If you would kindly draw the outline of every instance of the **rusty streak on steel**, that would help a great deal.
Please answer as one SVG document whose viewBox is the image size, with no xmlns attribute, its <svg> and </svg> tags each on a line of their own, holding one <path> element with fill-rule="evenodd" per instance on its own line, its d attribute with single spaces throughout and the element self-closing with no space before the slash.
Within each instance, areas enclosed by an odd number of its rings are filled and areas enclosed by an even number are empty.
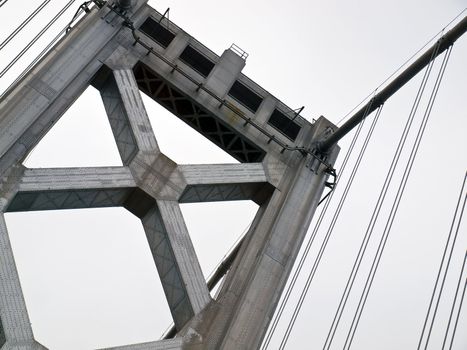
<svg viewBox="0 0 467 350">
<path fill-rule="evenodd" d="M 359 110 L 345 123 L 328 138 L 318 143 L 316 148 L 322 153 L 327 153 L 336 143 L 356 126 L 364 119 L 383 104 L 389 98 L 409 81 L 439 55 L 450 47 L 460 37 L 467 31 L 467 15 L 459 23 L 443 36 L 429 49 L 399 75 L 395 79 L 376 95 L 365 105 Z"/>
</svg>

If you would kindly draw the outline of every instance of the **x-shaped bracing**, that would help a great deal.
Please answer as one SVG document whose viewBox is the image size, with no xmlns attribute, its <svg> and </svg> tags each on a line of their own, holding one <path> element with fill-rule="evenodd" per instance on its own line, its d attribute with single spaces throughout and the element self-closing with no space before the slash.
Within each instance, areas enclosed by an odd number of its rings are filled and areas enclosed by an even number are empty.
<svg viewBox="0 0 467 350">
<path fill-rule="evenodd" d="M 0 349 L 45 349 L 34 338 L 19 280 L 3 212 L 123 206 L 141 219 L 178 333 L 174 339 L 122 347 L 118 349 L 253 349 L 259 347 L 324 188 L 327 166 L 298 152 L 285 151 L 259 130 L 266 128 L 278 138 L 285 139 L 268 125 L 267 118 L 280 103 L 265 91 L 264 101 L 256 114 L 245 111 L 262 128 L 254 128 L 206 93 L 187 83 L 186 79 L 135 43 L 128 29 L 122 27 L 123 19 L 105 7 L 85 17 L 1 102 L 0 123 Z M 21 164 L 25 157 L 87 87 L 91 83 L 99 89 L 122 161 L 122 167 L 27 169 Z M 211 298 L 179 207 L 179 203 L 247 199 L 255 201 L 260 207 L 215 300 Z M 140 89 L 243 164 L 178 165 L 160 151 L 141 98 Z M 228 49 L 219 60 L 212 72 L 203 82 L 221 96 L 225 97 L 231 85 L 240 75 L 244 62 Z M 313 141 L 333 126 L 321 117 L 315 124 L 304 122 L 294 145 L 311 147 Z M 166 51 L 154 46 L 172 62 L 191 39 L 187 33 L 175 27 L 176 37 Z M 137 0 L 131 17 L 140 23 L 150 16 L 157 18 L 161 16 L 145 4 L 145 0 Z M 329 155 L 327 162 L 332 165 L 338 153 L 337 147 Z M 231 100 L 239 110 L 244 107 Z"/>
<path fill-rule="evenodd" d="M 269 196 L 273 187 L 261 163 L 198 165 L 178 165 L 160 151 L 131 68 L 112 71 L 100 89 L 103 101 L 124 167 L 26 169 L 22 166 L 13 167 L 7 178 L 8 200 L 3 203 L 4 212 L 110 207 L 123 206 L 141 219 L 148 241 L 176 327 L 180 329 L 209 303 L 211 298 L 178 203 L 239 200 L 252 200 L 261 205 Z M 11 292 L 3 306 L 7 310 L 13 307 L 25 307 L 21 296 Z M 12 270 L 2 274 L 1 287 L 17 283 L 17 272 Z M 4 327 L 7 339 L 16 337 L 8 332 L 13 329 L 4 313 Z M 1 213 L 0 226 L 2 238 L 7 239 L 6 224 Z M 12 324 L 28 320 L 11 320 Z M 12 310 L 11 315 L 18 314 Z"/>
</svg>

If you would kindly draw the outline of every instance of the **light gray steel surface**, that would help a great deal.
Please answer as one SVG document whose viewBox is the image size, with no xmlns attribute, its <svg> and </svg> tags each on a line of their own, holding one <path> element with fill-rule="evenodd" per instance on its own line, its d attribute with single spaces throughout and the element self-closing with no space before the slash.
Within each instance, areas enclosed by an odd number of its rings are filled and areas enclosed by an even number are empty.
<svg viewBox="0 0 467 350">
<path fill-rule="evenodd" d="M 108 77 L 107 81 L 101 89 L 101 94 L 109 119 L 110 124 L 123 162 L 126 166 L 133 159 L 137 152 L 158 152 L 158 147 L 146 112 L 133 75 L 132 71 L 128 69 L 113 71 L 113 76 Z"/>
<path fill-rule="evenodd" d="M 201 291 L 193 287 L 193 283 L 189 286 L 185 286 L 184 277 L 190 278 L 186 264 L 180 266 L 177 262 L 177 256 L 182 248 L 181 243 L 175 247 L 171 244 L 178 241 L 173 229 L 169 229 L 170 235 L 167 231 L 164 220 L 158 207 L 156 206 L 143 217 L 142 222 L 148 241 L 163 287 L 176 327 L 180 328 L 194 316 L 194 309 L 190 302 L 191 298 L 197 301 L 196 294 L 198 293 L 203 294 L 207 293 L 207 289 Z M 193 275 L 194 278 L 199 277 L 199 275 Z M 201 306 L 197 303 L 198 308 Z"/>
<path fill-rule="evenodd" d="M 74 190 L 96 188 L 127 188 L 136 186 L 129 168 L 125 167 L 91 167 L 87 168 L 54 168 L 26 169 L 20 182 L 18 192 L 37 191 Z"/>
<path fill-rule="evenodd" d="M 167 236 L 174 253 L 175 258 L 179 267 L 180 273 L 190 301 L 194 314 L 199 313 L 207 304 L 210 300 L 209 293 L 198 261 L 181 212 L 179 205 L 177 201 L 172 201 L 158 200 L 157 205 L 159 209 L 160 215 L 167 231 Z"/>
<path fill-rule="evenodd" d="M 43 60 L 8 94 L 2 99 L 2 113 L 0 121 L 0 173 L 4 172 L 15 163 L 23 159 L 27 154 L 85 89 L 89 84 L 90 80 L 102 65 L 99 59 L 108 56 L 114 49 L 115 43 L 110 42 L 121 28 L 122 19 L 116 17 L 110 24 L 103 20 L 96 11 L 92 11 L 90 15 L 86 16 L 69 35 L 65 36 Z M 100 11 L 103 16 L 109 9 L 104 9 Z M 135 9 L 140 7 L 144 1 L 140 1 Z"/>
<path fill-rule="evenodd" d="M 304 158 L 288 169 L 281 182 L 268 201 L 262 205 L 248 233 L 237 258 L 226 278 L 213 307 L 207 309 L 187 326 L 184 330 L 198 333 L 202 339 L 207 339 L 200 345 L 191 344 L 187 349 L 254 349 L 259 347 L 292 266 L 323 190 L 326 177 L 322 164 L 316 172 L 310 169 L 310 159 Z M 311 140 L 316 136 L 316 132 L 327 128 L 328 122 L 321 118 L 314 132 L 309 134 Z M 333 156 L 337 157 L 337 149 Z"/>
<path fill-rule="evenodd" d="M 101 349 L 102 350 L 173 350 L 180 349 L 183 344 L 183 338 L 176 338 L 174 339 L 151 342 L 131 345 L 127 345 L 109 348 Z"/>
<path fill-rule="evenodd" d="M 20 282 L 14 259 L 10 242 L 3 214 L 0 214 L 0 298 L 1 322 L 6 343 L 0 348 L 5 349 L 46 349 L 34 340 L 31 326 L 27 311 L 25 301 L 21 289 Z"/>
<path fill-rule="evenodd" d="M 337 147 L 325 161 L 327 165 L 299 152 L 284 150 L 274 139 L 290 146 L 311 147 L 314 140 L 335 127 L 323 118 L 312 124 L 296 115 L 300 131 L 294 141 L 270 125 L 269 119 L 275 108 L 292 117 L 288 107 L 241 73 L 246 60 L 230 49 L 219 57 L 171 22 L 170 27 L 176 38 L 165 48 L 142 33 L 137 34 L 168 62 L 163 61 L 138 44 L 120 16 L 105 8 L 92 10 L 41 62 L 0 101 L 0 172 L 2 176 L 0 190 L 0 349 L 39 349 L 43 347 L 35 342 L 12 253 L 3 213 L 9 211 L 70 209 L 95 207 L 122 206 L 141 219 L 178 333 L 175 339 L 118 347 L 114 349 L 254 349 L 260 345 L 327 180 L 326 168 L 333 164 L 338 152 Z M 100 92 L 124 167 L 40 169 L 26 169 L 21 162 L 67 109 L 91 83 Z M 215 299 L 211 298 L 179 206 L 183 202 L 242 200 L 254 200 L 260 207 L 237 256 Z M 140 89 L 231 155 L 243 164 L 179 165 L 160 152 L 139 91 Z M 228 94 L 236 79 L 263 98 L 257 112 L 252 112 Z M 215 64 L 206 78 L 179 57 L 188 44 Z M 162 16 L 140 0 L 127 12 L 137 28 L 150 16 L 158 20 Z M 174 72 L 172 65 L 182 67 L 184 74 Z M 239 112 L 250 119 L 246 124 Z M 206 86 L 212 93 L 208 93 L 199 86 Z"/>
</svg>

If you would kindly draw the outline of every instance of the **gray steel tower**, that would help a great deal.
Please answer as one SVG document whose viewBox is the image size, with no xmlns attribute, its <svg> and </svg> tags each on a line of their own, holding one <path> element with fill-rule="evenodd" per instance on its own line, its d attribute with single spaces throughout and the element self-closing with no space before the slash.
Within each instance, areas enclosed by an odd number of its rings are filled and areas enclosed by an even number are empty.
<svg viewBox="0 0 467 350">
<path fill-rule="evenodd" d="M 94 1 L 97 5 L 66 35 L 19 81 L 0 99 L 0 349 L 45 349 L 34 340 L 4 218 L 5 212 L 122 206 L 141 219 L 175 325 L 174 337 L 149 343 L 124 346 L 117 349 L 255 349 L 260 346 L 311 220 L 326 185 L 339 149 L 334 143 L 364 116 L 362 112 L 339 130 L 323 117 L 311 123 L 241 73 L 248 55 L 232 45 L 220 57 L 146 4 L 146 0 L 108 2 Z M 90 84 L 99 90 L 122 161 L 122 167 L 28 169 L 22 165 L 23 160 Z M 254 220 L 242 242 L 217 273 L 215 279 L 206 284 L 178 203 L 239 200 L 252 200 L 260 206 Z M 178 165 L 160 151 L 141 98 L 142 91 L 240 162 L 226 165 Z M 371 101 L 373 110 L 396 90 L 384 90 Z M 209 289 L 224 276 L 215 298 L 210 298 Z M 418 67 L 405 77 L 406 81 L 418 71 Z"/>
<path fill-rule="evenodd" d="M 251 349 L 258 347 L 266 330 L 325 185 L 337 153 L 337 147 L 325 159 L 311 154 L 312 143 L 335 128 L 324 117 L 311 124 L 240 72 L 245 65 L 246 54 L 234 46 L 218 56 L 149 6 L 142 0 L 96 6 L 19 82 L 1 100 L 0 133 L 1 212 L 122 206 L 141 219 L 176 327 L 175 338 L 123 348 L 146 349 Z M 24 158 L 90 84 L 100 91 L 124 167 L 29 169 L 21 165 Z M 211 298 L 179 207 L 179 203 L 235 200 L 251 199 L 261 206 L 232 263 L 215 299 Z M 238 160 L 240 164 L 218 165 L 179 165 L 160 152 L 141 98 L 140 91 L 149 96 Z M 4 220 L 1 213 L 0 226 L 1 252 L 0 289 L 1 349 L 44 348 L 34 340 Z"/>
<path fill-rule="evenodd" d="M 121 347 L 135 349 L 251 349 L 259 347 L 325 185 L 337 153 L 337 147 L 325 159 L 311 154 L 312 143 L 335 128 L 324 117 L 311 124 L 240 72 L 245 65 L 246 54 L 234 46 L 218 56 L 142 1 L 97 5 L 19 82 L 1 100 L 0 133 L 1 212 L 122 206 L 141 219 L 176 327 L 176 337 L 151 343 Z M 21 165 L 24 158 L 90 84 L 100 92 L 124 167 L 29 169 Z M 211 298 L 179 207 L 179 203 L 235 200 L 251 199 L 260 206 L 252 225 L 233 259 L 215 299 Z M 216 165 L 178 165 L 160 151 L 139 92 L 149 96 L 238 160 L 240 164 Z M 2 213 L 0 227 L 1 250 L 0 291 L 1 343 L 4 349 L 43 349 L 34 339 Z"/>
</svg>

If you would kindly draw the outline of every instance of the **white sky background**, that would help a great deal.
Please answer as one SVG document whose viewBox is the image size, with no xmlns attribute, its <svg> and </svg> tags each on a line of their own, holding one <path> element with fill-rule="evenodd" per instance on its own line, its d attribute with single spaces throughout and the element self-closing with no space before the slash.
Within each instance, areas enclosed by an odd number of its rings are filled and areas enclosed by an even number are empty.
<svg viewBox="0 0 467 350">
<path fill-rule="evenodd" d="M 160 13 L 170 6 L 170 19 L 219 55 L 234 42 L 250 54 L 243 72 L 293 109 L 305 105 L 303 116 L 310 120 L 322 114 L 335 123 L 339 120 L 466 6 L 465 0 L 321 1 L 181 1 L 149 1 Z M 52 349 L 88 349 L 156 340 L 170 322 L 170 316 L 141 225 L 137 219 L 122 209 L 68 211 L 7 214 L 7 221 L 33 329 L 39 342 Z M 415 349 L 418 340 L 467 163 L 467 35 L 456 43 L 405 193 L 353 345 L 353 349 Z M 419 77 L 387 102 L 369 148 L 330 241 L 288 345 L 287 349 L 318 348 L 322 346 L 401 132 L 411 107 Z M 27 159 L 26 166 L 33 167 L 119 165 L 120 161 L 98 93 L 91 87 L 66 114 Z M 252 203 L 232 203 L 183 205 L 182 209 L 206 277 L 248 224 L 257 208 Z M 221 163 L 233 160 L 148 99 L 144 100 L 162 151 L 179 163 Z M 439 349 L 467 243 L 467 231 L 464 219 L 453 258 L 430 349 Z M 1 70 L 14 56 L 67 1 L 52 0 L 43 13 L 0 53 Z M 9 0 L 0 10 L 1 42 L 41 1 Z M 2 91 L 65 24 L 78 6 L 78 2 L 40 44 L 0 81 Z M 363 278 L 361 274 L 337 334 L 333 349 L 340 349 L 356 305 Z M 374 252 L 403 169 L 401 165 L 395 177 L 390 197 L 369 248 L 368 262 Z M 465 300 L 453 350 L 467 350 L 467 309 Z M 286 314 L 269 348 L 276 350 L 288 318 Z M 322 229 L 307 264 L 309 270 L 324 233 Z M 350 136 L 341 142 L 343 158 Z M 298 282 L 298 295 L 305 277 Z"/>
</svg>

